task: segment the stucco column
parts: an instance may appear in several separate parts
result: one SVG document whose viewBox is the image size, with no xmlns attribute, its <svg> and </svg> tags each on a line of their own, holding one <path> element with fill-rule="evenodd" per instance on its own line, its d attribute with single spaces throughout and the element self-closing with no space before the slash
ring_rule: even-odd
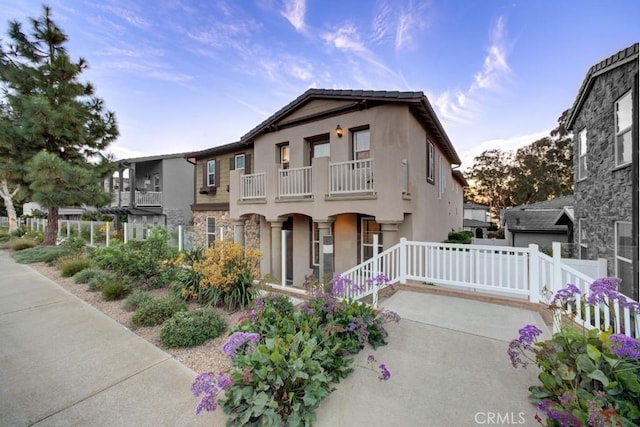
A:
<svg viewBox="0 0 640 427">
<path fill-rule="evenodd" d="M 383 244 L 383 251 L 398 243 L 398 229 L 399 223 L 394 222 L 392 223 L 381 223 L 381 228 Z"/>
<path fill-rule="evenodd" d="M 282 240 L 281 236 L 283 221 L 270 221 L 271 231 L 271 276 L 278 282 L 282 282 L 282 271 L 281 273 L 282 259 L 281 255 L 282 247 Z"/>
<path fill-rule="evenodd" d="M 233 223 L 234 229 L 233 227 L 234 233 L 234 242 L 242 246 L 246 245 L 245 244 L 244 233 L 244 229 L 245 221 L 241 219 L 242 220 L 234 220 Z"/>
<path fill-rule="evenodd" d="M 330 230 L 331 224 L 334 220 L 319 220 L 314 222 L 318 223 L 317 224 L 319 233 L 319 265 L 318 278 L 321 284 L 325 276 L 325 273 L 332 275 L 334 271 L 325 272 L 325 268 L 324 257 L 325 254 L 324 249 L 324 237 L 330 235 Z M 330 277 L 327 279 L 330 280 Z"/>
</svg>

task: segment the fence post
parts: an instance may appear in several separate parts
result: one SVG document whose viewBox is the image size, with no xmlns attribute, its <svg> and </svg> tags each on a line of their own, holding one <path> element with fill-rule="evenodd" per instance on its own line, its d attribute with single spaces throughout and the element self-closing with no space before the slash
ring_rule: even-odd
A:
<svg viewBox="0 0 640 427">
<path fill-rule="evenodd" d="M 407 240 L 404 236 L 400 239 L 399 256 L 399 276 L 400 284 L 406 284 L 407 280 L 407 276 L 408 264 L 409 261 L 407 255 Z"/>
<path fill-rule="evenodd" d="M 178 247 L 179 251 L 183 251 L 183 227 L 182 225 L 178 225 Z"/>
<path fill-rule="evenodd" d="M 538 303 L 540 299 L 540 293 L 541 289 L 540 282 L 540 272 L 539 249 L 538 245 L 534 244 L 529 244 L 529 301 L 533 303 Z"/>
<path fill-rule="evenodd" d="M 106 232 L 105 239 L 105 246 L 108 247 L 109 247 L 109 222 L 106 222 L 105 225 L 105 234 Z"/>
<path fill-rule="evenodd" d="M 123 224 L 123 242 L 126 244 L 128 241 L 128 223 L 126 222 L 124 223 Z"/>
<path fill-rule="evenodd" d="M 95 222 L 93 221 L 94 220 L 90 221 L 90 246 L 94 246 L 94 226 Z"/>
<path fill-rule="evenodd" d="M 373 234 L 373 258 L 372 275 L 371 279 L 379 274 L 379 266 L 380 262 L 379 257 L 378 238 L 379 238 L 378 234 Z M 373 297 L 372 304 L 374 308 L 377 308 L 378 298 L 378 284 L 372 281 L 373 288 Z"/>
<path fill-rule="evenodd" d="M 561 245 L 559 242 L 552 242 L 553 260 L 553 274 L 552 287 L 551 292 L 554 293 L 563 287 L 562 280 L 562 274 Z"/>
</svg>

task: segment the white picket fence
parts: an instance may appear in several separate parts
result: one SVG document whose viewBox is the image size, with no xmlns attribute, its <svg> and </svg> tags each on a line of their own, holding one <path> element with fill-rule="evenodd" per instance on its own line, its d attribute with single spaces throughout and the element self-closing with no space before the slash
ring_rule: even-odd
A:
<svg viewBox="0 0 640 427">
<path fill-rule="evenodd" d="M 533 244 L 526 248 L 454 244 L 408 241 L 403 238 L 398 244 L 374 256 L 365 262 L 344 272 L 340 275 L 358 286 L 346 288 L 342 297 L 355 300 L 371 296 L 374 305 L 377 305 L 378 293 L 382 288 L 374 278 L 383 273 L 388 279 L 387 285 L 404 284 L 408 281 L 422 282 L 426 285 L 436 285 L 470 291 L 513 297 L 536 303 L 549 302 L 547 298 L 570 283 L 580 288 L 583 295 L 587 295 L 590 285 L 596 278 L 606 276 L 606 264 L 594 267 L 597 274 L 594 278 L 569 265 L 560 256 L 560 243 L 553 244 L 554 256 L 550 257 L 539 251 L 538 246 Z M 615 333 L 623 333 L 629 336 L 640 337 L 640 314 L 616 300 L 596 306 L 576 304 L 573 309 L 576 322 L 586 327 L 605 329 L 610 326 Z"/>
</svg>

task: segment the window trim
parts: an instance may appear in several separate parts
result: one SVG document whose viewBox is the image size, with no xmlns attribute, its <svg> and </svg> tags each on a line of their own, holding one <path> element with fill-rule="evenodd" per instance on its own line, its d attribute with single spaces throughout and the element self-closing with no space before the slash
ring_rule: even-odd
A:
<svg viewBox="0 0 640 427">
<path fill-rule="evenodd" d="M 615 158 L 614 163 L 616 168 L 626 166 L 632 164 L 633 154 L 633 137 L 631 136 L 631 143 L 629 160 L 625 162 L 618 162 L 618 143 L 619 137 L 628 133 L 631 134 L 633 128 L 633 99 L 632 90 L 629 90 L 617 99 L 614 103 L 614 156 Z M 630 97 L 631 112 L 630 113 L 631 120 L 629 125 L 623 129 L 618 130 L 618 107 L 621 100 L 627 96 Z"/>
<path fill-rule="evenodd" d="M 216 185 L 216 159 L 211 159 L 206 161 L 206 181 L 207 187 L 215 187 Z M 210 165 L 214 165 L 211 171 Z"/>
<path fill-rule="evenodd" d="M 360 249 L 360 258 L 359 263 L 362 263 L 366 261 L 371 258 L 365 259 L 365 247 L 369 247 L 373 248 L 373 243 L 365 243 L 366 240 L 365 235 L 365 229 L 364 225 L 365 221 L 371 221 L 379 226 L 380 231 L 377 233 L 379 237 L 378 246 L 378 253 L 380 253 L 384 250 L 383 247 L 383 236 L 381 224 L 376 222 L 375 217 L 367 216 L 361 216 L 360 219 Z"/>
<path fill-rule="evenodd" d="M 589 145 L 588 142 L 588 135 L 587 128 L 584 128 L 578 132 L 578 158 L 577 173 L 578 177 L 577 181 L 582 181 L 588 177 L 588 171 L 587 158 Z M 584 142 L 584 152 L 582 152 L 582 146 L 583 140 Z M 583 158 L 584 158 L 584 168 L 581 167 Z M 584 135 L 584 140 L 583 139 Z"/>
<path fill-rule="evenodd" d="M 243 174 L 245 172 L 246 164 L 246 158 L 245 153 L 241 153 L 239 154 L 235 154 L 234 157 L 234 170 L 241 170 Z M 240 169 L 238 166 L 238 161 L 241 157 L 242 159 L 242 166 Z"/>
<path fill-rule="evenodd" d="M 619 254 L 619 226 L 622 224 L 628 225 L 631 229 L 630 230 L 630 238 L 633 239 L 632 222 L 630 221 L 615 221 L 614 226 L 614 254 L 615 264 L 614 269 L 616 277 L 620 278 L 618 263 L 619 261 L 627 263 L 633 268 L 633 260 L 620 255 Z"/>
<path fill-rule="evenodd" d="M 427 140 L 426 167 L 426 181 L 432 184 L 435 185 L 435 148 L 433 143 L 428 139 Z"/>
<path fill-rule="evenodd" d="M 206 219 L 205 229 L 206 243 L 206 247 L 210 247 L 212 243 L 215 243 L 217 235 L 216 228 L 216 218 L 212 216 L 207 216 Z M 209 221 L 212 220 L 213 222 L 213 232 L 210 232 Z"/>
<path fill-rule="evenodd" d="M 351 130 L 352 150 L 351 154 L 354 161 L 359 160 L 364 160 L 371 159 L 371 137 L 370 128 L 367 126 L 356 128 Z M 357 150 L 356 137 L 357 134 L 365 132 L 366 131 L 369 136 L 368 150 Z M 367 157 L 360 159 L 358 157 L 358 153 L 362 153 L 367 152 Z"/>
<path fill-rule="evenodd" d="M 278 162 L 280 165 L 280 169 L 285 170 L 290 168 L 290 156 L 291 158 L 290 146 L 289 142 L 284 143 L 278 144 Z M 285 163 L 284 159 L 284 154 L 283 152 L 286 147 L 287 154 L 287 158 Z"/>
</svg>

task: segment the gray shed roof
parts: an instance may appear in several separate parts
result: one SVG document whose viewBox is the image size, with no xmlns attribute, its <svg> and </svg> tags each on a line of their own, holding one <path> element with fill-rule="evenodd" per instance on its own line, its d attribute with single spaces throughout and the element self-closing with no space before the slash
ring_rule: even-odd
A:
<svg viewBox="0 0 640 427">
<path fill-rule="evenodd" d="M 566 212 L 565 207 L 572 207 L 574 202 L 573 196 L 562 197 L 532 204 L 517 206 L 503 211 L 503 217 L 502 222 L 510 231 L 533 232 L 567 232 L 567 224 L 557 224 L 559 216 Z"/>
</svg>

